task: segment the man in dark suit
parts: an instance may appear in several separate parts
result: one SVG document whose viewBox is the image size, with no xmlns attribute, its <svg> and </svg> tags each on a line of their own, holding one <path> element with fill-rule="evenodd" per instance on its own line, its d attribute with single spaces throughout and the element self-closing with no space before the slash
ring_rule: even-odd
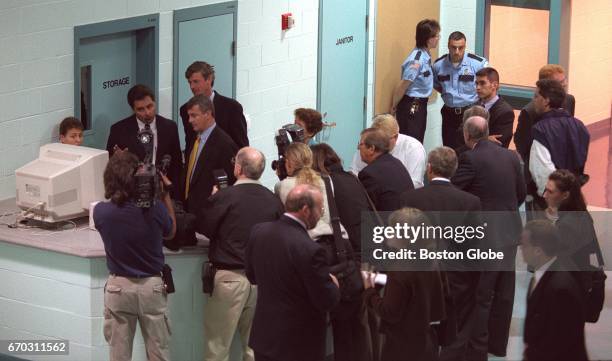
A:
<svg viewBox="0 0 612 361">
<path fill-rule="evenodd" d="M 389 153 L 389 137 L 382 131 L 375 128 L 369 128 L 361 131 L 361 138 L 358 147 L 362 161 L 369 165 L 359 172 L 358 178 L 362 183 L 373 203 L 377 211 L 393 211 L 400 208 L 399 196 L 403 192 L 414 188 L 413 182 L 409 173 L 400 161 Z"/>
<path fill-rule="evenodd" d="M 542 115 L 537 113 L 533 99 L 521 110 L 518 119 L 518 123 L 514 137 L 514 141 L 517 150 L 523 159 L 524 167 L 524 173 L 528 194 L 532 196 L 533 201 L 529 201 L 526 205 L 528 210 L 543 210 L 546 206 L 541 194 L 538 194 L 537 186 L 533 179 L 529 169 L 529 163 L 530 153 L 533 142 L 532 127 L 540 121 Z M 539 69 L 539 80 L 547 79 L 559 81 L 567 93 L 567 80 L 564 69 L 560 65 L 554 64 L 548 64 Z M 574 96 L 570 94 L 566 94 L 563 107 L 573 118 L 575 109 L 575 100 Z"/>
<path fill-rule="evenodd" d="M 144 161 L 145 155 L 145 150 L 142 144 L 137 140 L 137 134 L 144 129 L 150 129 L 154 136 L 154 142 L 152 162 L 159 165 L 165 155 L 170 155 L 171 158 L 167 173 L 168 177 L 175 187 L 172 193 L 173 198 L 179 198 L 179 194 L 176 188 L 178 184 L 183 165 L 177 126 L 175 122 L 165 118 L 156 113 L 155 97 L 151 89 L 144 85 L 138 84 L 129 90 L 127 96 L 128 103 L 133 110 L 134 114 L 112 125 L 107 142 L 107 150 L 111 157 L 117 149 L 128 150 L 139 157 L 140 161 Z"/>
<path fill-rule="evenodd" d="M 583 292 L 575 277 L 564 266 L 561 259 L 557 257 L 560 246 L 559 237 L 555 226 L 546 220 L 530 221 L 526 226 L 521 239 L 521 250 L 524 260 L 535 270 L 528 289 L 526 318 L 524 328 L 524 339 L 525 345 L 524 360 L 588 360 L 585 343 L 585 301 Z"/>
<path fill-rule="evenodd" d="M 224 171 L 227 176 L 230 185 L 236 181 L 233 172 L 233 158 L 239 149 L 232 140 L 215 122 L 215 113 L 213 104 L 209 98 L 203 95 L 196 95 L 185 104 L 189 118 L 189 122 L 196 136 L 190 147 L 186 149 L 186 170 L 183 185 L 183 194 L 185 198 L 186 210 L 193 214 L 198 214 L 211 194 L 215 183 L 215 171 Z"/>
<path fill-rule="evenodd" d="M 326 262 L 325 250 L 309 238 L 307 230 L 314 227 L 323 213 L 323 197 L 319 189 L 309 185 L 298 185 L 289 192 L 285 205 L 287 211 L 278 221 L 258 224 L 252 230 L 246 253 L 246 274 L 249 280 L 258 287 L 258 297 L 249 345 L 254 349 L 256 361 L 323 361 L 325 357 L 325 347 L 327 322 L 326 314 L 341 300 L 337 280 L 331 274 Z"/>
<path fill-rule="evenodd" d="M 400 199 L 402 207 L 412 207 L 427 212 L 433 212 L 428 215 L 438 218 L 438 224 L 445 226 L 478 226 L 480 222 L 479 214 L 481 207 L 479 198 L 452 185 L 450 181 L 458 166 L 457 157 L 454 151 L 448 147 L 439 147 L 429 152 L 426 173 L 429 184 L 423 188 L 411 190 L 403 193 Z M 476 288 L 480 277 L 480 273 L 461 262 L 444 261 L 451 296 L 454 301 L 447 310 L 447 318 L 456 320 L 457 334 L 455 340 L 441 348 L 440 360 L 464 360 L 470 338 L 472 316 L 476 303 Z M 442 248 L 451 251 L 465 251 L 466 247 L 475 247 L 470 242 L 462 244 L 451 242 Z"/>
<path fill-rule="evenodd" d="M 213 89 L 215 77 L 214 67 L 206 62 L 196 61 L 187 68 L 185 75 L 188 81 L 191 90 L 194 96 L 203 95 L 209 98 L 214 103 L 215 120 L 217 125 L 228 134 L 239 149 L 249 145 L 249 141 L 247 135 L 247 125 L 241 104 L 234 99 L 223 96 Z M 190 126 L 187 103 L 180 107 L 180 116 L 182 119 L 185 135 L 185 150 L 190 149 L 194 141 L 196 134 Z"/>
<path fill-rule="evenodd" d="M 479 99 L 479 104 L 483 106 L 490 113 L 489 122 L 489 140 L 490 140 L 508 149 L 512 137 L 514 118 L 514 111 L 511 105 L 498 95 L 499 83 L 499 73 L 493 68 L 487 67 L 480 70 L 476 73 L 476 89 Z"/>
<path fill-rule="evenodd" d="M 245 254 L 250 233 L 255 224 L 276 221 L 283 214 L 283 206 L 279 198 L 260 183 L 259 179 L 265 168 L 265 156 L 254 148 L 244 147 L 237 154 L 233 172 L 237 180 L 234 185 L 217 191 L 210 197 L 200 215 L 199 231 L 210 239 L 210 244 L 208 258 L 216 270 L 212 295 L 206 295 L 206 301 L 204 305 L 204 331 L 206 335 L 204 356 L 204 360 L 223 360 L 228 358 L 234 334 L 238 331 L 243 349 L 244 360 L 253 360 L 254 356 L 252 349 L 248 347 L 250 331 L 256 304 L 257 290 L 247 279 L 245 273 Z"/>
<path fill-rule="evenodd" d="M 457 187 L 480 198 L 482 211 L 504 211 L 502 216 L 490 212 L 482 217 L 488 223 L 487 238 L 487 247 L 504 252 L 503 262 L 496 262 L 494 266 L 503 271 L 492 270 L 483 273 L 478 288 L 473 332 L 470 343 L 475 349 L 467 351 L 474 353 L 467 357 L 471 360 L 486 360 L 487 351 L 499 356 L 505 356 L 513 307 L 515 277 L 514 266 L 517 244 L 522 225 L 518 208 L 525 198 L 525 186 L 518 155 L 514 152 L 499 146 L 488 139 L 489 131 L 486 119 L 478 116 L 467 118 L 464 127 L 464 138 L 467 146 L 470 150 L 461 154 L 458 170 L 451 180 Z"/>
</svg>

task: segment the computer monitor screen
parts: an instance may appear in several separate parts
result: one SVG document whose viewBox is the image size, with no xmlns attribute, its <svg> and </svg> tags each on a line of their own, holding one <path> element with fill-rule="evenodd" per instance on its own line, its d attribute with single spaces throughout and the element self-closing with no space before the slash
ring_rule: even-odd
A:
<svg viewBox="0 0 612 361">
<path fill-rule="evenodd" d="M 56 222 L 86 216 L 92 202 L 104 200 L 104 193 L 103 174 L 108 161 L 108 152 L 104 150 L 58 143 L 54 143 L 41 146 L 38 158 L 15 171 L 16 179 L 16 204 L 33 218 L 45 222 Z"/>
</svg>

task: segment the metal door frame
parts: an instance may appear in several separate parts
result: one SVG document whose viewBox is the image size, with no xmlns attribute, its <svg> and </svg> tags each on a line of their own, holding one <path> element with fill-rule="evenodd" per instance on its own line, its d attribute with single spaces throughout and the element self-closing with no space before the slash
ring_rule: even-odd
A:
<svg viewBox="0 0 612 361">
<path fill-rule="evenodd" d="M 178 69 L 179 45 L 179 25 L 181 22 L 222 15 L 233 14 L 233 50 L 234 58 L 232 70 L 232 98 L 236 98 L 236 82 L 237 72 L 236 49 L 237 39 L 238 11 L 238 1 L 229 1 L 227 2 L 176 10 L 173 12 L 174 16 L 173 21 L 173 103 L 172 111 L 173 116 L 178 113 L 179 104 L 178 103 L 178 91 L 180 82 L 185 81 L 183 76 L 185 69 Z"/>
<path fill-rule="evenodd" d="M 80 64 L 81 60 L 80 45 L 82 40 L 95 37 L 126 32 L 130 32 L 149 29 L 153 29 L 153 35 L 152 44 L 154 56 L 153 62 L 154 72 L 154 93 L 157 100 L 159 97 L 159 14 L 149 14 L 140 16 L 77 26 L 74 27 L 74 62 L 73 66 L 74 78 L 74 114 L 80 116 L 81 111 L 80 92 L 81 85 L 80 76 Z M 93 134 L 93 128 L 84 132 L 84 135 L 88 135 Z"/>
<path fill-rule="evenodd" d="M 323 0 L 319 0 L 318 25 L 317 75 L 317 97 L 316 106 L 318 111 L 322 112 L 321 105 L 322 67 L 323 32 L 323 16 L 325 15 L 323 9 Z M 366 128 L 367 116 L 367 104 L 368 82 L 368 76 L 369 60 L 368 56 L 369 48 L 369 22 L 370 16 L 369 12 L 370 8 L 370 0 L 365 0 L 366 11 L 365 14 L 365 42 L 364 51 L 365 61 L 364 84 L 363 113 L 362 128 Z M 374 94 L 373 92 L 372 101 L 374 104 Z"/>
</svg>

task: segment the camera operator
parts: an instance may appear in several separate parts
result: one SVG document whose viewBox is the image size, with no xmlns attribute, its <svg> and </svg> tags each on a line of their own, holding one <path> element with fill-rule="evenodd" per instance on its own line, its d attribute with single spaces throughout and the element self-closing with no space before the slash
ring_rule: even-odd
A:
<svg viewBox="0 0 612 361">
<path fill-rule="evenodd" d="M 304 137 L 302 142 L 308 145 L 312 145 L 316 144 L 314 137 L 322 130 L 323 126 L 322 117 L 321 113 L 313 109 L 305 108 L 299 108 L 294 111 L 295 120 L 294 118 L 294 123 L 304 129 Z"/>
<path fill-rule="evenodd" d="M 140 166 L 137 156 L 127 151 L 118 151 L 109 161 L 104 173 L 105 197 L 111 201 L 99 203 L 95 208 L 93 213 L 94 223 L 103 240 L 108 268 L 110 274 L 105 286 L 104 299 L 104 335 L 110 347 L 110 360 L 131 360 L 133 338 L 135 333 L 137 319 L 140 324 L 145 343 L 148 359 L 169 360 L 169 346 L 170 328 L 168 320 L 167 293 L 161 275 L 164 264 L 164 257 L 162 249 L 162 237 L 169 238 L 174 236 L 176 225 L 171 201 L 167 192 L 162 190 L 160 196 L 161 200 L 152 203 L 150 208 L 139 208 L 136 204 L 136 173 Z M 162 175 L 163 183 L 168 184 L 168 179 Z"/>
<path fill-rule="evenodd" d="M 265 157 L 259 150 L 246 146 L 237 153 L 233 173 L 237 180 L 234 185 L 220 190 L 214 189 L 201 213 L 199 231 L 210 239 L 209 260 L 214 267 L 212 272 L 213 286 L 212 294 L 208 296 L 204 307 L 204 330 L 206 335 L 204 360 L 226 360 L 229 356 L 230 347 L 236 330 L 240 333 L 243 348 L 244 360 L 254 360 L 253 350 L 248 347 L 250 331 L 255 308 L 257 291 L 255 286 L 251 285 L 245 275 L 245 252 L 251 229 L 255 224 L 277 220 L 283 214 L 283 206 L 279 199 L 258 181 L 265 168 Z"/>
</svg>

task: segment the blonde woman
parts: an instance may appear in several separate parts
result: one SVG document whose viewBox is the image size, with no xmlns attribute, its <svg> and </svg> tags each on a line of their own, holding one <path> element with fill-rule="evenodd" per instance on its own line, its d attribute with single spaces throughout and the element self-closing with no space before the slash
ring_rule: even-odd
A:
<svg viewBox="0 0 612 361">
<path fill-rule="evenodd" d="M 316 187 L 320 189 L 323 195 L 324 205 L 324 212 L 316 227 L 308 231 L 310 237 L 315 240 L 325 235 L 333 235 L 331 226 L 329 209 L 326 190 L 324 183 L 320 175 L 312 168 L 313 164 L 313 154 L 308 145 L 297 142 L 289 144 L 285 153 L 285 167 L 288 175 L 289 176 L 275 185 L 275 193 L 281 200 L 284 205 L 288 194 L 296 185 L 303 184 L 308 184 Z"/>
</svg>

